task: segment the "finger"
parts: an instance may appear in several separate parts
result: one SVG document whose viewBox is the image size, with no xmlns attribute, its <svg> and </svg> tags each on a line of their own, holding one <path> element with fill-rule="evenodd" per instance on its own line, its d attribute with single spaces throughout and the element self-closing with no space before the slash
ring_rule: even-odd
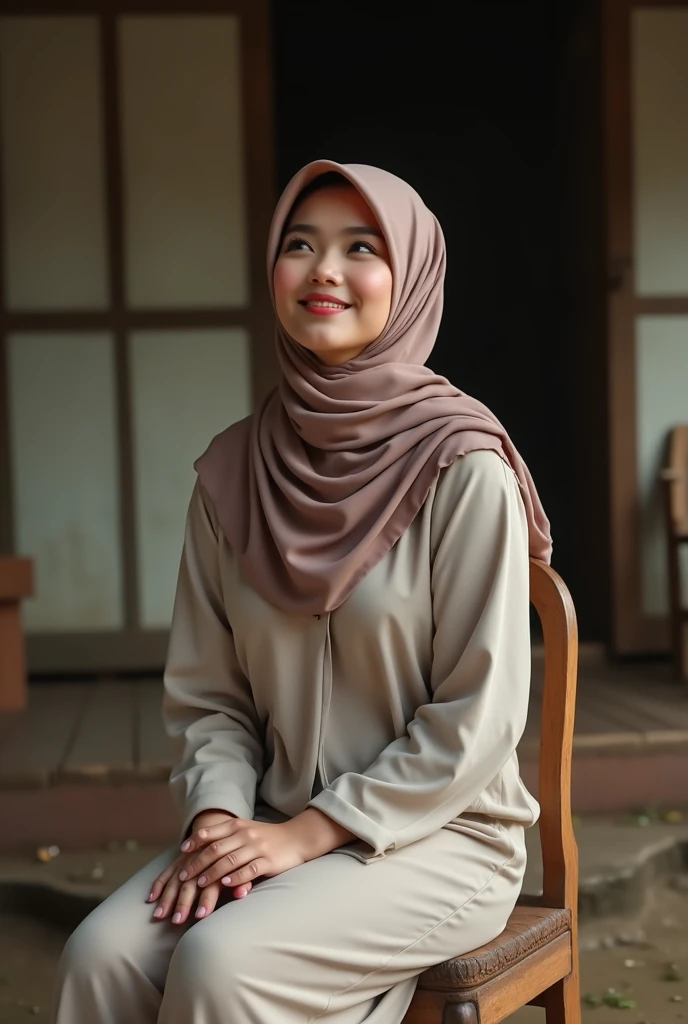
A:
<svg viewBox="0 0 688 1024">
<path fill-rule="evenodd" d="M 180 880 L 184 881 L 202 874 L 217 861 L 241 847 L 241 841 L 237 835 L 223 839 L 213 841 L 194 856 L 187 854 L 183 867 L 178 876 Z"/>
<path fill-rule="evenodd" d="M 186 853 L 203 847 L 215 840 L 225 838 L 234 833 L 237 823 L 242 820 L 233 817 L 225 820 L 214 825 L 204 827 L 195 832 L 186 840 L 181 845 L 181 850 Z"/>
<path fill-rule="evenodd" d="M 216 907 L 219 898 L 222 892 L 222 886 L 217 883 L 200 891 L 200 896 L 197 908 L 195 912 L 195 918 L 201 919 L 209 915 Z"/>
<path fill-rule="evenodd" d="M 254 847 L 247 845 L 236 845 L 236 846 L 215 859 L 197 878 L 197 883 L 200 888 L 220 880 L 224 876 L 233 875 L 241 868 L 259 856 L 259 851 Z M 253 875 L 241 880 L 244 881 L 253 880 Z"/>
<path fill-rule="evenodd" d="M 153 915 L 155 919 L 162 920 L 168 917 L 176 901 L 181 884 L 175 875 L 166 884 L 161 895 L 158 900 L 158 905 Z"/>
<path fill-rule="evenodd" d="M 157 901 L 165 886 L 170 879 L 177 873 L 179 865 L 179 858 L 177 858 L 156 878 L 151 888 L 150 893 L 147 898 L 147 902 L 153 902 Z"/>
<path fill-rule="evenodd" d="M 172 924 L 179 925 L 186 923 L 193 905 L 198 895 L 198 889 L 194 880 L 183 884 L 180 889 L 174 909 L 174 913 L 172 917 Z"/>
<path fill-rule="evenodd" d="M 234 898 L 239 899 L 243 899 L 251 890 L 254 885 L 250 882 L 234 888 L 233 893 Z"/>
<path fill-rule="evenodd" d="M 261 874 L 267 874 L 269 867 L 268 861 L 265 858 L 259 857 L 256 859 L 250 860 L 246 865 L 233 872 L 231 875 L 226 875 L 221 878 L 221 881 L 224 886 L 236 886 L 248 882 L 254 882 Z"/>
</svg>

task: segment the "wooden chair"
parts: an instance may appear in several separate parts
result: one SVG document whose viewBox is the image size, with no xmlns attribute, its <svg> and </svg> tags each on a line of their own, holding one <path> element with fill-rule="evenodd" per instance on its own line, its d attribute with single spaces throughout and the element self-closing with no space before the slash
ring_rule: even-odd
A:
<svg viewBox="0 0 688 1024">
<path fill-rule="evenodd" d="M 667 560 L 669 591 L 669 609 L 673 658 L 677 676 L 688 683 L 688 608 L 683 606 L 681 572 L 681 548 L 688 543 L 688 425 L 680 425 L 670 430 L 667 441 L 667 457 L 660 478 L 664 486 L 667 548 Z"/>
<path fill-rule="evenodd" d="M 543 897 L 521 896 L 504 932 L 489 944 L 423 972 L 403 1024 L 496 1024 L 527 1003 L 545 1007 L 547 1024 L 580 1024 L 577 931 L 578 859 L 571 818 L 570 787 L 578 653 L 577 624 L 572 600 L 562 580 L 550 567 L 531 558 L 531 599 L 542 622 L 545 651 L 545 668 L 539 770 L 540 829 L 543 865 Z"/>
</svg>

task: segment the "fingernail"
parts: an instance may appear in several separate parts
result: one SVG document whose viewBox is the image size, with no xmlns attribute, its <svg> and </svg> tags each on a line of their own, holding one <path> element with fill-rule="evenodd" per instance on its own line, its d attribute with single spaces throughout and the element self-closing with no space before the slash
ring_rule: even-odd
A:
<svg viewBox="0 0 688 1024">
<path fill-rule="evenodd" d="M 191 846 L 191 844 L 190 840 L 185 840 L 181 845 L 181 849 L 184 853 L 185 852 L 189 850 Z"/>
<path fill-rule="evenodd" d="M 173 917 L 172 922 L 176 924 L 180 923 L 182 919 L 182 916 L 180 912 L 176 912 Z"/>
<path fill-rule="evenodd" d="M 228 885 L 231 884 L 231 876 L 226 876 L 221 879 L 222 884 Z"/>
<path fill-rule="evenodd" d="M 198 879 L 198 885 L 200 886 L 204 886 L 207 882 L 207 876 L 203 875 Z"/>
<path fill-rule="evenodd" d="M 202 918 L 206 915 L 207 911 L 207 907 L 199 907 L 196 912 L 195 916 L 197 917 L 195 918 Z"/>
<path fill-rule="evenodd" d="M 154 913 L 154 917 L 159 918 L 163 916 L 164 910 L 162 907 L 158 907 L 155 911 Z"/>
<path fill-rule="evenodd" d="M 147 902 L 149 902 L 153 900 L 153 892 L 151 892 L 148 896 L 147 898 Z"/>
<path fill-rule="evenodd" d="M 186 880 L 188 873 L 186 870 L 182 870 L 179 875 L 179 879 L 183 881 Z"/>
</svg>

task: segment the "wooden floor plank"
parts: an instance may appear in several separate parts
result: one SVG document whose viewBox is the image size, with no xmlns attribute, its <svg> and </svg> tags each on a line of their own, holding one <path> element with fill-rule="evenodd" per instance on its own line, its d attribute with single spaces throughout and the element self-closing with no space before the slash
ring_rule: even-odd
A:
<svg viewBox="0 0 688 1024">
<path fill-rule="evenodd" d="M 576 736 L 583 735 L 597 735 L 614 734 L 622 732 L 629 732 L 628 728 L 610 719 L 583 696 L 576 704 L 574 732 Z"/>
<path fill-rule="evenodd" d="M 41 787 L 52 783 L 69 744 L 78 726 L 79 721 L 91 693 L 91 685 L 86 683 L 78 684 L 55 683 L 49 684 L 32 683 L 29 689 L 29 704 L 27 710 L 16 714 L 3 738 L 0 748 L 0 788 Z"/>
<path fill-rule="evenodd" d="M 645 724 L 645 730 L 670 728 L 681 729 L 688 729 L 688 695 L 670 688 L 663 687 L 655 689 L 647 687 L 640 687 L 636 684 L 623 689 L 617 685 L 600 680 L 597 686 L 597 691 L 602 699 L 611 703 L 621 704 L 638 715 Z"/>
<path fill-rule="evenodd" d="M 0 716 L 0 788 L 42 787 L 58 781 L 85 782 L 155 781 L 167 779 L 172 761 L 171 747 L 161 721 L 162 681 L 140 680 L 74 684 L 30 683 L 28 711 Z M 574 747 L 580 754 L 646 749 L 654 746 L 669 747 L 688 744 L 688 688 L 673 683 L 669 666 L 580 666 Z M 530 707 L 526 729 L 519 750 L 532 757 L 539 744 L 542 690 L 542 659 L 534 659 Z"/>
<path fill-rule="evenodd" d="M 101 682 L 93 683 L 93 695 L 86 708 L 76 737 L 59 771 L 60 781 L 79 782 L 89 781 L 116 782 L 130 780 L 134 774 L 134 715 L 133 684 L 128 681 Z"/>
<path fill-rule="evenodd" d="M 647 718 L 640 714 L 637 709 L 629 705 L 627 701 L 617 699 L 604 692 L 599 687 L 591 688 L 585 695 L 585 708 L 607 723 L 608 731 L 632 731 L 641 734 L 647 730 Z"/>
<path fill-rule="evenodd" d="M 137 725 L 138 729 L 137 750 L 137 773 L 140 777 L 148 779 L 166 779 L 169 775 L 172 764 L 172 745 L 163 728 L 161 707 L 163 694 L 162 680 L 142 682 L 136 685 L 137 701 Z"/>
</svg>

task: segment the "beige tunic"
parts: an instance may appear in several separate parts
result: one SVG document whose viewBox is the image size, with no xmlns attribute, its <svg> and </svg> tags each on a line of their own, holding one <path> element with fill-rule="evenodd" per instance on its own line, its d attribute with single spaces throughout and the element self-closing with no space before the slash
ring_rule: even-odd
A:
<svg viewBox="0 0 688 1024">
<path fill-rule="evenodd" d="M 207 919 L 178 927 L 154 920 L 145 898 L 155 877 L 180 851 L 173 846 L 116 891 L 81 924 L 64 948 L 51 1021 L 62 1024 L 235 1024 L 313 1024 L 401 1024 L 421 973 L 426 967 L 480 946 L 501 932 L 517 899 L 526 863 L 523 827 L 535 821 L 538 806 L 520 782 L 515 750 L 526 720 L 529 682 L 529 579 L 525 515 L 514 476 L 495 453 L 475 451 L 445 470 L 411 528 L 338 610 L 320 618 L 284 616 L 244 584 L 208 499 L 198 487 L 191 502 L 166 677 L 165 719 L 182 750 L 171 780 L 187 826 L 200 810 L 218 806 L 246 818 L 281 820 L 315 804 L 359 837 L 354 843 L 257 884 L 243 901 L 224 901 Z"/>
<path fill-rule="evenodd" d="M 475 829 L 482 820 L 534 824 L 539 808 L 519 778 L 516 747 L 526 723 L 530 672 L 529 571 L 525 512 L 514 474 L 495 452 L 478 450 L 443 470 L 411 527 L 340 608 L 321 617 L 286 614 L 263 600 L 242 578 L 234 553 L 222 534 L 210 500 L 197 484 L 190 507 L 166 673 L 164 714 L 169 732 L 181 742 L 171 784 L 183 812 L 184 828 L 203 809 L 219 808 L 252 819 L 257 806 L 267 820 L 294 816 L 310 804 L 321 809 L 360 839 L 342 849 L 369 862 L 445 827 Z"/>
</svg>

